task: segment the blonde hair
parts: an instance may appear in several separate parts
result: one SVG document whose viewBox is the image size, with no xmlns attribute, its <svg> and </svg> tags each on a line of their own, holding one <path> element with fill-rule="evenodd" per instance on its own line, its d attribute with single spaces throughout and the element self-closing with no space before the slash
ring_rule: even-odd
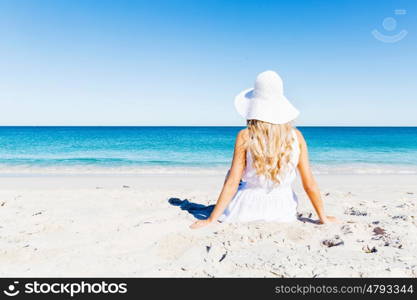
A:
<svg viewBox="0 0 417 300">
<path fill-rule="evenodd" d="M 294 138 L 292 131 L 293 127 L 291 123 L 279 124 L 273 124 L 257 120 L 248 120 L 247 124 L 249 136 L 246 148 L 251 154 L 253 165 L 258 175 L 264 175 L 266 179 L 268 179 L 277 184 L 279 184 L 280 180 L 287 171 L 291 161 L 291 155 Z"/>
</svg>

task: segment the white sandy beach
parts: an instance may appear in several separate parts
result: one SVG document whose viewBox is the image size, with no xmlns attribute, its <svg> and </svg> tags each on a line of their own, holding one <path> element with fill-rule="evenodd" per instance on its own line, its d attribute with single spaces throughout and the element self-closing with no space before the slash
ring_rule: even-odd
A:
<svg viewBox="0 0 417 300">
<path fill-rule="evenodd" d="M 190 213 L 168 203 L 169 198 L 179 198 L 206 205 L 215 203 L 223 181 L 223 175 L 156 175 L 148 176 L 74 175 L 70 176 L 6 176 L 0 178 L 0 276 L 76 276 L 191 277 L 326 277 L 330 276 L 371 277 L 417 276 L 417 175 L 319 175 L 318 179 L 328 214 L 338 217 L 344 223 L 333 225 L 317 225 L 307 221 L 313 210 L 297 182 L 296 190 L 300 203 L 298 210 L 304 220 L 286 224 L 272 223 L 218 224 L 195 231 L 187 228 L 195 219 Z M 328 247 L 322 241 L 333 239 L 338 246 Z"/>
</svg>

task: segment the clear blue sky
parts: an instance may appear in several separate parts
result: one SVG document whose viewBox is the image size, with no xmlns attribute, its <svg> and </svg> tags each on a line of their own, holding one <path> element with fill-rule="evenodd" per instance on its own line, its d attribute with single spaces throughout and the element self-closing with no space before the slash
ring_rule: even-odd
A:
<svg viewBox="0 0 417 300">
<path fill-rule="evenodd" d="M 287 96 L 301 112 L 297 125 L 417 125 L 417 1 L 352 0 L 322 1 L 172 1 L 74 1 L 46 1 L 0 0 L 0 125 L 243 125 L 244 121 L 234 111 L 233 98 L 239 91 L 252 85 L 257 73 L 269 69 L 276 70 L 283 77 Z M 376 39 L 370 32 L 375 29 L 384 35 L 392 36 L 406 30 L 408 36 L 395 43 L 386 43 Z M 397 21 L 397 27 L 393 26 L 392 19 L 383 24 L 383 20 L 390 17 Z M 406 14 L 395 14 L 395 9 L 406 9 Z"/>
</svg>

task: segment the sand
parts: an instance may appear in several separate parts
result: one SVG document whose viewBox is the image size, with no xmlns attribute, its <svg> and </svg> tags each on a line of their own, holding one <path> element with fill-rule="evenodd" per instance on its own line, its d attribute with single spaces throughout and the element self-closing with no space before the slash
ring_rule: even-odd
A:
<svg viewBox="0 0 417 300">
<path fill-rule="evenodd" d="M 107 277 L 298 277 L 417 277 L 417 175 L 321 175 L 317 177 L 325 203 L 327 214 L 337 216 L 342 224 L 317 225 L 311 205 L 297 182 L 295 189 L 299 197 L 299 221 L 285 224 L 257 222 L 242 224 L 215 224 L 199 230 L 192 230 L 187 227 L 196 219 L 190 213 L 170 204 L 168 199 L 175 198 L 206 205 L 215 203 L 223 181 L 223 175 L 152 175 L 128 176 L 90 175 L 52 176 L 6 176 L 0 178 L 0 276 Z"/>
</svg>

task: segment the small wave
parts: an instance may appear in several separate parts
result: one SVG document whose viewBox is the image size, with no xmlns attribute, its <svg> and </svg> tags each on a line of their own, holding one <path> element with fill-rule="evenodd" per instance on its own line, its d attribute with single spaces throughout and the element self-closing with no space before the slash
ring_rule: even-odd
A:
<svg viewBox="0 0 417 300">
<path fill-rule="evenodd" d="M 147 166 L 140 167 L 136 166 L 131 167 L 127 166 L 112 167 L 108 166 L 90 166 L 86 165 L 82 166 L 36 166 L 30 165 L 8 166 L 0 165 L 0 175 L 6 176 L 10 175 L 14 176 L 23 175 L 100 175 L 150 175 L 179 174 L 190 175 L 194 174 L 211 175 L 225 174 L 227 171 L 227 167 L 216 166 L 210 167 L 183 167 L 177 166 L 165 167 L 161 166 L 157 167 Z"/>
<path fill-rule="evenodd" d="M 374 175 L 383 174 L 417 174 L 417 166 L 402 165 L 386 164 L 349 164 L 329 165 L 322 164 L 318 165 L 312 165 L 313 173 L 319 175 L 324 174 L 359 174 L 357 175 L 364 174 Z"/>
<path fill-rule="evenodd" d="M 229 167 L 228 165 L 204 165 L 184 166 L 178 165 L 174 166 L 166 165 L 158 165 L 154 166 L 150 165 L 114 166 L 101 166 L 85 164 L 86 165 L 53 165 L 43 166 L 28 164 L 11 165 L 7 164 L 0 164 L 0 175 L 6 176 L 11 175 L 84 175 L 92 174 L 93 175 L 127 175 L 180 174 L 224 175 L 227 171 Z M 417 166 L 379 165 L 362 164 L 336 165 L 313 164 L 312 168 L 314 174 L 320 175 L 333 174 L 375 174 L 417 174 Z"/>
</svg>

